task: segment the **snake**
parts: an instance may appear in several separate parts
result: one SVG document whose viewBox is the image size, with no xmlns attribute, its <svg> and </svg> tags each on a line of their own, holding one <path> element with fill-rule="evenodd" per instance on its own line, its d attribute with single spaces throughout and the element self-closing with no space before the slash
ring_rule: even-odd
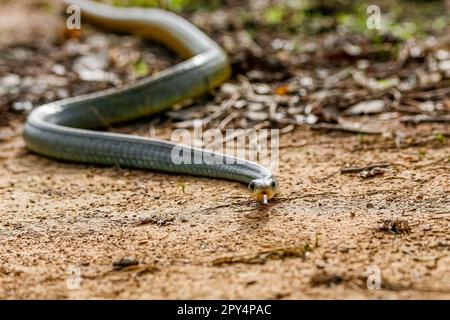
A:
<svg viewBox="0 0 450 320">
<path fill-rule="evenodd" d="M 188 160 L 211 158 L 222 161 L 174 161 L 173 152 L 180 144 L 158 139 L 118 133 L 100 130 L 113 124 L 120 123 L 159 113 L 187 99 L 195 98 L 213 90 L 229 79 L 231 72 L 230 59 L 222 48 L 202 31 L 185 19 L 169 11 L 157 8 L 117 7 L 89 0 L 64 0 L 65 4 L 78 6 L 82 18 L 101 26 L 112 30 L 138 34 L 161 43 L 177 53 L 183 60 L 174 66 L 128 84 L 121 86 L 67 98 L 42 105 L 32 110 L 27 117 L 23 131 L 26 147 L 33 152 L 54 159 L 71 162 L 132 168 L 229 180 L 239 182 L 247 185 L 252 198 L 261 203 L 267 204 L 269 199 L 274 197 L 278 189 L 278 181 L 270 169 L 255 162 L 195 146 L 183 145 L 183 156 L 188 155 Z"/>
</svg>

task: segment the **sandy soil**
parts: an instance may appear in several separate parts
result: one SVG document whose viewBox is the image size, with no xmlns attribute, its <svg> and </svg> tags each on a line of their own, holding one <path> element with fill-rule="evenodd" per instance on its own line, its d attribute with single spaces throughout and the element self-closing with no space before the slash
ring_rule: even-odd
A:
<svg viewBox="0 0 450 320">
<path fill-rule="evenodd" d="M 423 125 L 408 128 L 391 121 L 382 121 L 373 117 L 364 119 L 369 122 L 378 121 L 382 124 L 422 138 L 402 148 L 391 147 L 393 141 L 377 136 L 364 136 L 299 128 L 281 137 L 279 179 L 282 193 L 267 207 L 261 207 L 248 199 L 245 186 L 232 182 L 151 172 L 57 162 L 28 152 L 21 137 L 23 116 L 10 116 L 0 131 L 0 299 L 45 298 L 74 299 L 84 298 L 191 299 L 207 298 L 324 299 L 422 298 L 450 299 L 449 223 L 450 219 L 450 146 L 447 140 L 428 138 L 436 132 L 449 132 L 448 125 Z M 364 179 L 355 174 L 341 174 L 340 169 L 347 166 L 366 165 L 379 162 L 389 163 L 383 174 Z M 368 289 L 367 283 L 373 270 L 380 272 L 381 289 Z M 168 138 L 171 130 L 159 126 L 155 132 L 158 137 Z M 122 128 L 128 132 L 142 134 L 142 124 Z M 123 258 L 128 258 L 128 266 L 114 267 Z"/>
<path fill-rule="evenodd" d="M 419 147 L 379 150 L 363 150 L 360 139 L 354 135 L 322 133 L 301 129 L 282 137 L 279 179 L 282 189 L 279 200 L 264 209 L 246 200 L 246 189 L 237 183 L 159 173 L 62 163 L 28 153 L 20 136 L 21 125 L 17 124 L 14 131 L 16 136 L 1 144 L 0 189 L 0 231 L 0 298 L 351 298 L 450 298 L 449 213 L 449 144 L 427 147 L 427 156 L 419 156 Z M 376 162 L 388 162 L 392 164 L 383 175 L 363 180 L 355 174 L 339 174 L 339 169 L 348 164 L 367 164 Z M 381 273 L 381 290 L 368 290 L 366 284 L 368 268 L 378 267 Z M 408 224 L 411 230 L 381 231 L 384 221 L 397 219 Z M 113 263 L 127 257 L 137 260 L 138 265 L 114 270 Z M 298 248 L 302 254 L 269 254 L 272 249 Z M 72 273 L 81 275 L 80 289 L 68 289 L 67 281 L 76 281 Z M 223 264 L 216 258 L 241 257 Z M 180 180 L 185 184 L 184 194 L 180 186 Z"/>
</svg>

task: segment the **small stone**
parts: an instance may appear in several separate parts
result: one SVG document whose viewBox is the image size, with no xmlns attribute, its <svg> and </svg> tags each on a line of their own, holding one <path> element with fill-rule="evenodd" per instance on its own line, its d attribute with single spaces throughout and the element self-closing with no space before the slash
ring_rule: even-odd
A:
<svg viewBox="0 0 450 320">
<path fill-rule="evenodd" d="M 445 51 L 447 50 L 439 49 L 441 50 L 437 50 L 436 54 L 436 58 L 439 60 L 450 60 L 450 51 Z"/>
<path fill-rule="evenodd" d="M 58 89 L 56 92 L 57 97 L 60 99 L 64 99 L 68 97 L 69 97 L 69 92 L 65 89 Z"/>
<path fill-rule="evenodd" d="M 441 61 L 438 65 L 438 68 L 442 71 L 446 71 L 450 70 L 450 60 L 443 60 L 445 61 Z"/>
<path fill-rule="evenodd" d="M 310 124 L 314 124 L 318 122 L 318 117 L 312 114 L 308 114 L 305 119 L 305 123 Z"/>
<path fill-rule="evenodd" d="M 361 54 L 362 50 L 360 46 L 355 45 L 348 43 L 347 43 L 343 45 L 344 49 L 344 50 L 348 55 L 353 56 L 357 56 Z"/>
<path fill-rule="evenodd" d="M 261 83 L 256 83 L 258 84 L 253 84 L 253 88 L 254 90 L 257 94 L 266 95 L 271 93 L 271 89 L 269 85 Z"/>
<path fill-rule="evenodd" d="M 358 60 L 357 63 L 357 68 L 361 70 L 363 70 L 367 69 L 370 65 L 370 61 L 366 59 L 361 59 L 363 60 Z"/>
<path fill-rule="evenodd" d="M 0 86 L 8 88 L 12 88 L 17 86 L 20 85 L 20 80 L 21 80 L 19 76 L 15 74 L 9 74 L 0 79 Z"/>
<path fill-rule="evenodd" d="M 253 111 L 251 111 L 247 113 L 247 118 L 252 121 L 263 121 L 267 119 L 268 119 L 268 117 L 267 113 L 263 112 Z"/>
<path fill-rule="evenodd" d="M 248 103 L 244 100 L 239 100 L 234 104 L 234 108 L 240 109 L 246 106 L 247 104 Z"/>
<path fill-rule="evenodd" d="M 26 112 L 30 111 L 33 107 L 33 104 L 29 101 L 20 101 L 13 103 L 12 107 L 13 109 L 13 110 L 22 112 L 22 111 Z"/>
<path fill-rule="evenodd" d="M 139 263 L 136 259 L 128 257 L 124 258 L 123 258 L 113 263 L 113 267 L 116 269 L 121 269 L 129 266 L 138 265 Z"/>
<path fill-rule="evenodd" d="M 108 65 L 108 58 L 106 54 L 104 53 L 101 53 L 97 54 L 89 54 L 76 59 L 74 64 L 75 68 L 78 66 L 80 66 L 89 70 L 101 70 L 105 69 Z"/>
<path fill-rule="evenodd" d="M 364 101 L 354 105 L 348 109 L 345 113 L 348 115 L 352 115 L 371 114 L 380 113 L 385 110 L 385 101 L 383 100 L 374 100 L 370 101 Z"/>
<path fill-rule="evenodd" d="M 225 83 L 220 87 L 220 91 L 225 94 L 231 96 L 237 94 L 239 91 L 239 87 L 236 85 L 229 83 Z"/>
<path fill-rule="evenodd" d="M 64 66 L 60 64 L 56 64 L 52 66 L 51 69 L 52 72 L 59 76 L 62 76 L 66 74 L 66 70 Z"/>
<path fill-rule="evenodd" d="M 311 77 L 307 76 L 305 76 L 300 78 L 300 85 L 303 87 L 310 87 L 314 85 L 314 81 Z"/>
</svg>

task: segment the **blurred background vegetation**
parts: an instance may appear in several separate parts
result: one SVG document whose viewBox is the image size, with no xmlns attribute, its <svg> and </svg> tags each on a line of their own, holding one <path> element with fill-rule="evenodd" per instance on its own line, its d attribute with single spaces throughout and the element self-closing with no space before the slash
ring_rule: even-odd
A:
<svg viewBox="0 0 450 320">
<path fill-rule="evenodd" d="M 449 1 L 440 0 L 436 1 L 404 0 L 361 1 L 357 0 L 339 0 L 335 1 L 325 0 L 314 1 L 310 0 L 258 0 L 248 1 L 226 0 L 103 0 L 101 1 L 120 6 L 158 7 L 181 13 L 218 10 L 222 8 L 238 8 L 238 16 L 243 26 L 251 33 L 255 28 L 263 27 L 286 33 L 313 32 L 317 33 L 340 30 L 358 33 L 368 33 L 366 23 L 368 14 L 366 10 L 369 5 L 375 4 L 380 7 L 383 18 L 383 30 L 401 39 L 407 39 L 412 37 L 419 38 L 431 33 L 441 33 L 450 24 Z"/>
</svg>

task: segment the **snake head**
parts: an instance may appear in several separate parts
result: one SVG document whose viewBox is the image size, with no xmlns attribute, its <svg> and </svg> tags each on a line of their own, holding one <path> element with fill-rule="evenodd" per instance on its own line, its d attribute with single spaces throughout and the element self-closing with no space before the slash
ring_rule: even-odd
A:
<svg viewBox="0 0 450 320">
<path fill-rule="evenodd" d="M 273 178 L 269 178 L 265 179 L 255 179 L 250 182 L 248 187 L 251 193 L 252 198 L 265 204 L 267 204 L 268 200 L 274 197 L 277 191 L 278 187 L 278 182 Z"/>
</svg>

